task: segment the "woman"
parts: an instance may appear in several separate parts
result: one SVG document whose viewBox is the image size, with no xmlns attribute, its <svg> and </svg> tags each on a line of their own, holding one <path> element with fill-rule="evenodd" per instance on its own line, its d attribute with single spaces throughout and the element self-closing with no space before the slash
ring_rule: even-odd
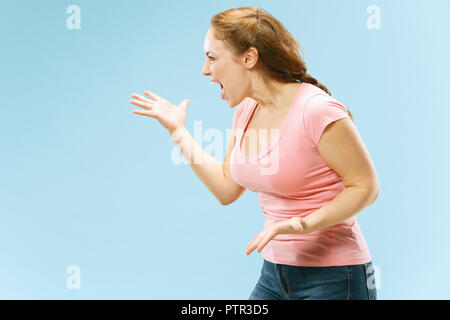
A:
<svg viewBox="0 0 450 320">
<path fill-rule="evenodd" d="M 249 299 L 377 299 L 371 257 L 355 215 L 375 201 L 379 193 L 378 177 L 369 155 L 346 107 L 333 98 L 327 89 L 307 73 L 305 64 L 300 57 L 297 42 L 277 19 L 259 7 L 252 6 L 227 10 L 214 16 L 204 42 L 206 61 L 201 73 L 222 86 L 221 96 L 231 107 L 236 106 L 231 133 L 224 162 L 222 164 L 201 149 L 184 126 L 187 98 L 178 107 L 149 91 L 144 92 L 149 98 L 136 94 L 130 102 L 145 109 L 132 112 L 156 118 L 168 131 L 196 174 L 223 206 L 237 200 L 247 188 L 258 193 L 259 203 L 266 218 L 264 229 L 247 245 L 247 255 L 256 249 L 264 258 L 260 277 Z"/>
</svg>

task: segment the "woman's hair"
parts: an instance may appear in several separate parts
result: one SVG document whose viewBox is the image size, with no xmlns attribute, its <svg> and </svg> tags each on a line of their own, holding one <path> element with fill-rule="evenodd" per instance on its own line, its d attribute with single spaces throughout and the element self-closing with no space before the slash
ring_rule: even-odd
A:
<svg viewBox="0 0 450 320">
<path fill-rule="evenodd" d="M 211 19 L 211 24 L 212 30 L 216 38 L 223 41 L 226 48 L 232 52 L 236 58 L 240 56 L 252 46 L 258 51 L 260 71 L 265 75 L 283 82 L 305 82 L 317 86 L 331 96 L 327 88 L 306 72 L 307 70 L 305 63 L 301 57 L 299 49 L 300 45 L 282 24 L 282 23 L 265 10 L 257 6 L 249 6 L 226 10 L 215 15 Z M 353 122 L 353 117 L 351 113 L 347 108 L 350 117 Z"/>
</svg>

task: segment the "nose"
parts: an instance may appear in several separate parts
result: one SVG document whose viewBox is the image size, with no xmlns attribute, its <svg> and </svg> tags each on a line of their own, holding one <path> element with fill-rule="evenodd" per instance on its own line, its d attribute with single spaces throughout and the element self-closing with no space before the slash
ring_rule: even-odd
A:
<svg viewBox="0 0 450 320">
<path fill-rule="evenodd" d="M 207 61 L 206 61 L 201 72 L 202 72 L 202 74 L 206 76 L 210 74 L 210 71 L 209 70 Z"/>
</svg>

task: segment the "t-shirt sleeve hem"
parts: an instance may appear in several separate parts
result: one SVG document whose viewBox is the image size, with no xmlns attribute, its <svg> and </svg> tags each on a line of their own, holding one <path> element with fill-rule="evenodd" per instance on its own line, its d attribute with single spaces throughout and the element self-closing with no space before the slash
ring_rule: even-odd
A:
<svg viewBox="0 0 450 320">
<path fill-rule="evenodd" d="M 342 119 L 349 118 L 349 115 L 340 113 L 329 117 L 324 120 L 321 125 L 320 132 L 320 133 L 318 136 L 317 141 L 314 141 L 314 146 L 316 146 L 317 147 L 323 134 L 323 133 L 328 125 L 335 121 Z"/>
</svg>

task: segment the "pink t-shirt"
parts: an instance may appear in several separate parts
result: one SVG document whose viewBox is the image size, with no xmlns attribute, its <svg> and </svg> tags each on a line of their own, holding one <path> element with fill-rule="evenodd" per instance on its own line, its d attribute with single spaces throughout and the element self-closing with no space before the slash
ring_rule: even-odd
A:
<svg viewBox="0 0 450 320">
<path fill-rule="evenodd" d="M 236 142 L 230 158 L 230 169 L 232 177 L 237 183 L 250 190 L 258 193 L 259 204 L 266 218 L 264 228 L 276 222 L 296 216 L 304 217 L 317 210 L 337 196 L 345 187 L 341 177 L 324 162 L 317 148 L 319 140 L 326 126 L 336 120 L 349 117 L 346 107 L 318 87 L 307 83 L 301 83 L 287 117 L 279 131 L 272 131 L 271 137 L 272 143 L 256 156 L 254 148 L 250 147 L 250 156 L 245 156 L 241 150 L 241 143 L 244 131 L 257 105 L 256 101 L 247 97 L 236 107 L 233 122 L 233 127 L 236 133 Z M 268 243 L 262 252 L 263 258 L 273 263 L 301 266 L 336 266 L 368 263 L 371 259 L 369 251 L 355 216 L 336 225 L 303 235 L 293 234 L 278 235 Z"/>
</svg>

